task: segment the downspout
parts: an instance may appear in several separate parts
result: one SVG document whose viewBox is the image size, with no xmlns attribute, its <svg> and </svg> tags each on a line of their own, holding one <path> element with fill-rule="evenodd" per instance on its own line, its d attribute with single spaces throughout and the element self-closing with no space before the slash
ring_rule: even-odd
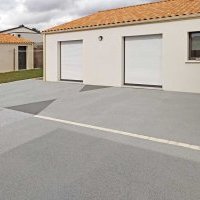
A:
<svg viewBox="0 0 200 200">
<path fill-rule="evenodd" d="M 46 81 L 46 35 L 44 32 L 43 37 L 43 80 Z"/>
<path fill-rule="evenodd" d="M 14 72 L 16 69 L 15 64 L 16 66 L 15 57 L 15 47 L 13 50 L 13 68 Z"/>
</svg>

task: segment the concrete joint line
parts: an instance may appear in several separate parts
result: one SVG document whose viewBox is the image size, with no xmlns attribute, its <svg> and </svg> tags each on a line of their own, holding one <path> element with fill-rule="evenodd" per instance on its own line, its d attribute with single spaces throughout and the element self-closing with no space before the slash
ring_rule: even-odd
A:
<svg viewBox="0 0 200 200">
<path fill-rule="evenodd" d="M 121 131 L 113 129 L 106 128 L 90 125 L 76 122 L 70 121 L 54 118 L 44 116 L 36 115 L 33 117 L 43 119 L 45 120 L 57 122 L 65 124 L 77 126 L 91 129 L 98 130 L 106 132 L 114 133 L 118 134 L 135 138 L 145 140 L 154 142 L 164 144 L 180 147 L 194 150 L 199 151 L 200 151 L 200 146 L 188 144 L 186 143 L 179 142 L 163 139 L 153 137 L 137 134 L 132 133 L 123 131 Z"/>
</svg>

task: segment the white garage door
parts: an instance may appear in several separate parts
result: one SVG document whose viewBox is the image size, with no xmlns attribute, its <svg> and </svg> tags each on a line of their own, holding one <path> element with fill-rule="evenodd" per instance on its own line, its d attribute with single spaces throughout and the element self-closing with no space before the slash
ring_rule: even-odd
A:
<svg viewBox="0 0 200 200">
<path fill-rule="evenodd" d="M 83 62 L 83 54 L 82 50 L 83 42 L 81 41 L 67 41 L 65 42 L 61 42 L 61 80 L 65 80 L 82 81 L 83 79 L 83 66 L 82 68 Z"/>
<path fill-rule="evenodd" d="M 162 84 L 161 71 L 161 67 L 162 45 L 162 35 L 152 35 L 150 36 L 146 36 L 126 37 L 125 40 L 125 84 L 145 85 L 156 86 L 161 86 Z"/>
</svg>

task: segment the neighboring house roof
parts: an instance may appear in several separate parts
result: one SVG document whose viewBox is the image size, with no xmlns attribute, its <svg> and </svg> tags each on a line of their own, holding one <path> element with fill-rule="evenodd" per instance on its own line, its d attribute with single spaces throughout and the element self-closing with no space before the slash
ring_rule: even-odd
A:
<svg viewBox="0 0 200 200">
<path fill-rule="evenodd" d="M 90 29 L 126 25 L 140 23 L 145 23 L 149 22 L 162 21 L 172 19 L 188 18 L 196 16 L 200 16 L 200 0 L 164 0 L 152 3 L 148 3 L 144 4 L 109 10 L 103 11 L 72 21 L 43 31 L 45 33 L 64 31 L 86 30 Z"/>
<path fill-rule="evenodd" d="M 33 44 L 33 42 L 29 40 L 21 38 L 19 38 L 10 34 L 0 34 L 0 44 Z"/>
<path fill-rule="evenodd" d="M 30 28 L 26 26 L 25 27 L 22 23 L 22 25 L 20 25 L 17 27 L 12 28 L 0 31 L 0 33 L 3 33 L 8 31 L 12 31 L 16 29 L 23 28 L 27 29 L 36 33 L 40 34 L 40 31 L 35 28 Z"/>
</svg>

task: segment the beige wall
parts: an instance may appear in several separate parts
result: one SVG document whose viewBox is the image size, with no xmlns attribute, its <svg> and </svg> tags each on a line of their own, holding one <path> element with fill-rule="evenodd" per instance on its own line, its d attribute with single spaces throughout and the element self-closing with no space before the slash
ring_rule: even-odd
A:
<svg viewBox="0 0 200 200">
<path fill-rule="evenodd" d="M 28 45 L 27 48 L 27 69 L 33 69 L 34 67 L 34 56 L 33 58 L 34 53 L 34 49 L 33 45 Z"/>
<path fill-rule="evenodd" d="M 150 24 L 141 24 L 129 26 L 102 29 L 98 29 L 89 31 L 74 32 L 51 34 L 46 35 L 46 81 L 58 81 L 60 76 L 59 73 L 59 61 L 60 57 L 59 52 L 59 41 L 76 40 L 83 40 L 84 66 L 84 83 L 87 84 L 101 85 L 118 86 L 123 86 L 124 80 L 124 48 L 123 37 L 128 36 L 148 35 L 157 34 L 162 34 L 163 38 L 162 41 L 163 45 L 162 54 L 162 66 L 163 90 L 187 92 L 195 92 L 200 93 L 200 62 L 188 62 L 188 32 L 196 31 L 200 31 L 200 19 L 191 19 L 189 20 L 175 21 Z M 104 38 L 102 42 L 97 41 L 99 36 L 103 36 Z"/>
<path fill-rule="evenodd" d="M 14 71 L 15 69 L 15 61 L 16 63 L 15 54 L 15 45 L 4 45 L 0 44 L 0 74 L 1 72 Z"/>
<path fill-rule="evenodd" d="M 21 45 L 11 44 L 0 44 L 0 73 L 5 72 L 13 71 L 17 71 L 18 69 L 18 45 L 19 47 Z M 33 67 L 33 45 L 24 45 L 22 44 L 21 46 L 27 46 L 27 69 L 32 69 Z"/>
</svg>

